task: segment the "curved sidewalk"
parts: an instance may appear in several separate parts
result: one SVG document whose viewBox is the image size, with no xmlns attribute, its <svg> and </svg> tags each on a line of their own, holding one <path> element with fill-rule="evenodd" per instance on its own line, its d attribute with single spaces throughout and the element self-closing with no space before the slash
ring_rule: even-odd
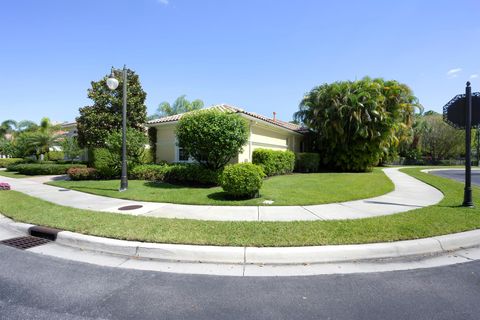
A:
<svg viewBox="0 0 480 320">
<path fill-rule="evenodd" d="M 382 196 L 367 199 L 338 203 L 302 206 L 226 206 L 186 205 L 125 200 L 94 195 L 42 184 L 42 179 L 34 178 L 16 179 L 4 177 L 0 177 L 2 181 L 8 182 L 14 190 L 60 205 L 83 209 L 124 214 L 169 218 L 227 221 L 283 221 L 355 219 L 394 214 L 436 204 L 443 198 L 443 194 L 435 188 L 399 171 L 397 167 L 382 169 L 395 185 L 395 190 Z M 119 210 L 119 208 L 139 204 L 141 208 L 130 210 Z"/>
</svg>

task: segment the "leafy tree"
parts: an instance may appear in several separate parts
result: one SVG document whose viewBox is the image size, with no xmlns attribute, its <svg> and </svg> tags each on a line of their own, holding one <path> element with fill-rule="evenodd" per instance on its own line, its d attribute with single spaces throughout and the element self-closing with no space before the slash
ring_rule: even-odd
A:
<svg viewBox="0 0 480 320">
<path fill-rule="evenodd" d="M 424 118 L 426 129 L 421 138 L 422 149 L 426 155 L 430 158 L 433 163 L 435 163 L 439 160 L 458 157 L 465 152 L 465 132 L 462 130 L 458 130 L 450 126 L 443 121 L 442 115 L 434 112 L 428 112 Z"/>
<path fill-rule="evenodd" d="M 347 81 L 321 85 L 312 89 L 303 99 L 300 104 L 300 110 L 293 116 L 298 120 L 313 131 L 315 143 L 322 158 L 323 164 L 334 169 L 345 171 L 363 171 L 368 170 L 395 149 L 401 141 L 408 138 L 408 133 L 413 121 L 415 108 L 420 106 L 418 100 L 407 86 L 396 81 L 386 81 L 382 79 L 372 79 L 367 77 L 358 81 Z"/>
<path fill-rule="evenodd" d="M 105 148 L 96 148 L 93 153 L 93 162 L 95 167 L 103 178 L 110 178 L 119 177 L 121 172 L 122 135 L 122 131 L 118 130 L 109 134 L 105 140 Z M 144 133 L 140 132 L 132 128 L 128 128 L 126 137 L 127 139 L 127 163 L 129 170 L 143 162 L 145 152 L 145 144 L 149 141 Z"/>
<path fill-rule="evenodd" d="M 81 147 L 105 147 L 105 138 L 112 132 L 121 129 L 122 125 L 123 87 L 123 79 L 120 72 L 116 70 L 115 75 L 119 82 L 118 88 L 112 91 L 107 87 L 106 82 L 109 75 L 104 76 L 100 81 L 91 81 L 91 87 L 88 91 L 88 97 L 93 100 L 93 105 L 84 107 L 79 109 L 80 115 L 77 119 L 78 138 L 78 142 Z M 145 103 L 146 95 L 141 86 L 138 75 L 133 71 L 127 68 L 127 127 L 143 133 L 143 126 L 146 120 L 146 107 Z"/>
<path fill-rule="evenodd" d="M 15 154 L 15 147 L 13 143 L 13 141 L 1 138 L 0 139 L 0 155 L 10 156 L 14 156 Z"/>
<path fill-rule="evenodd" d="M 153 115 L 149 117 L 153 119 L 168 116 L 174 115 L 191 111 L 199 110 L 203 108 L 204 104 L 202 100 L 198 99 L 194 100 L 190 102 L 190 101 L 186 99 L 186 95 L 182 95 L 175 100 L 171 106 L 169 102 L 165 101 L 161 103 L 157 109 L 157 112 Z"/>
<path fill-rule="evenodd" d="M 80 156 L 82 154 L 82 150 L 79 146 L 78 144 L 77 137 L 65 137 L 60 143 L 61 146 L 64 154 L 66 158 L 71 160 L 73 164 L 73 160 Z"/>
<path fill-rule="evenodd" d="M 248 125 L 247 121 L 237 114 L 231 113 L 226 113 L 216 110 L 200 110 L 184 115 L 180 120 L 177 126 L 176 131 L 179 146 L 183 147 L 185 151 L 203 166 L 209 169 L 216 170 L 222 168 L 233 158 L 241 152 L 248 139 Z"/>
</svg>

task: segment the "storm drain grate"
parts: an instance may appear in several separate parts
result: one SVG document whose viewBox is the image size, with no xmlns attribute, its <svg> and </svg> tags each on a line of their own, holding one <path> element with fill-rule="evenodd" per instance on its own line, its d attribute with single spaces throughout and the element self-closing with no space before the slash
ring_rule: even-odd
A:
<svg viewBox="0 0 480 320">
<path fill-rule="evenodd" d="M 0 240 L 0 244 L 3 244 L 12 247 L 20 249 L 27 249 L 46 244 L 52 241 L 45 239 L 32 236 L 23 236 L 25 237 L 20 237 L 8 239 L 1 241 Z"/>
</svg>

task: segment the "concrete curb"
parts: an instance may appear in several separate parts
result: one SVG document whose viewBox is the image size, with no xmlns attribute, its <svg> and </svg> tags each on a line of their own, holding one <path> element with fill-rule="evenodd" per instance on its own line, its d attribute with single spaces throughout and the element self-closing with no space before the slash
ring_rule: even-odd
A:
<svg viewBox="0 0 480 320">
<path fill-rule="evenodd" d="M 400 258 L 443 253 L 472 247 L 480 246 L 480 229 L 470 231 L 415 240 L 398 241 L 387 243 L 294 247 L 229 247 L 148 243 L 112 239 L 86 235 L 65 231 L 59 232 L 55 242 L 60 245 L 88 251 L 132 258 L 191 263 L 193 262 L 248 265 L 249 264 L 286 265 L 360 261 Z M 34 225 L 14 222 L 7 218 L 0 218 L 0 225 L 24 233 L 28 233 L 28 229 Z"/>
</svg>

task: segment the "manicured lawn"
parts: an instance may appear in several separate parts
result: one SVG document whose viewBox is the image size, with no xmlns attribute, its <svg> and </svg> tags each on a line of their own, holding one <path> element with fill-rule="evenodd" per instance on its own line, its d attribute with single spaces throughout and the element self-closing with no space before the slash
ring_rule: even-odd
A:
<svg viewBox="0 0 480 320">
<path fill-rule="evenodd" d="M 440 189 L 446 197 L 437 205 L 393 215 L 357 220 L 328 221 L 276 222 L 222 222 L 169 219 L 124 215 L 76 209 L 56 205 L 13 191 L 0 191 L 0 212 L 14 220 L 63 229 L 88 234 L 113 238 L 165 243 L 198 244 L 244 246 L 294 246 L 348 244 L 382 242 L 422 238 L 480 228 L 480 189 L 475 187 L 473 192 L 476 208 L 472 209 L 460 207 L 463 197 L 463 184 L 452 180 L 419 172 L 419 168 L 402 170 Z"/>
<path fill-rule="evenodd" d="M 0 170 L 0 177 L 3 176 L 11 178 L 24 178 L 29 177 L 31 176 L 24 175 L 17 172 L 13 172 L 4 170 Z"/>
<path fill-rule="evenodd" d="M 296 174 L 273 177 L 264 181 L 264 185 L 260 191 L 261 198 L 246 200 L 236 200 L 228 199 L 220 187 L 208 188 L 196 188 L 174 185 L 166 183 L 157 183 L 134 180 L 129 181 L 129 188 L 126 192 L 118 193 L 119 180 L 95 181 L 54 181 L 47 184 L 110 197 L 134 200 L 186 204 L 217 205 L 261 205 L 266 200 L 274 200 L 273 205 L 303 205 L 329 203 L 368 198 L 388 193 L 394 189 L 393 184 L 380 169 L 375 169 L 372 173 L 336 173 Z"/>
</svg>

